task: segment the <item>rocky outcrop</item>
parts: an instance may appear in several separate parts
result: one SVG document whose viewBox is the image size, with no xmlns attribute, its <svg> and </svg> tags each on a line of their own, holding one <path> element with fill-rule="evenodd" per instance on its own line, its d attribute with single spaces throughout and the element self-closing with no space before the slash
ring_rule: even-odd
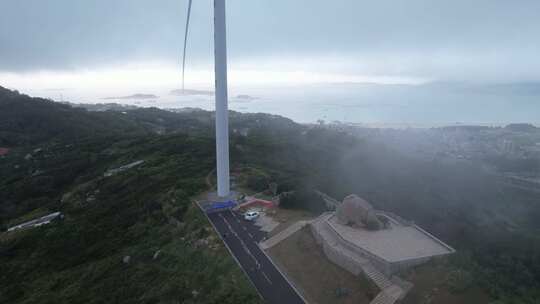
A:
<svg viewBox="0 0 540 304">
<path fill-rule="evenodd" d="M 371 230 L 377 230 L 384 227 L 383 223 L 377 218 L 375 209 L 371 205 L 370 203 L 354 194 L 352 194 L 344 198 L 344 199 L 337 209 L 336 213 L 339 224 L 361 227 L 365 227 Z"/>
</svg>

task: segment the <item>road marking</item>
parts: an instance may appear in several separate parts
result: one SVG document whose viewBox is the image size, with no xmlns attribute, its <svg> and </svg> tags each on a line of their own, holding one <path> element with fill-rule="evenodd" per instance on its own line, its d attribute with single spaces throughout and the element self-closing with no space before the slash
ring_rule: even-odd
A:
<svg viewBox="0 0 540 304">
<path fill-rule="evenodd" d="M 230 209 L 229 211 L 233 216 L 237 222 L 238 223 L 240 223 L 240 221 L 237 214 L 236 213 L 231 211 Z"/>
<path fill-rule="evenodd" d="M 259 262 L 249 249 L 242 238 L 240 238 L 240 237 L 232 227 L 227 219 L 220 213 L 219 215 L 223 220 L 231 232 L 240 242 L 242 247 L 250 257 L 254 260 L 255 264 L 258 269 L 261 268 L 261 264 Z"/>
<path fill-rule="evenodd" d="M 268 282 L 271 286 L 272 284 L 272 282 L 269 278 L 264 271 L 261 271 L 261 272 L 264 277 Z"/>
<path fill-rule="evenodd" d="M 253 239 L 253 235 L 252 234 L 248 232 L 249 237 Z"/>
<path fill-rule="evenodd" d="M 280 274 L 281 276 L 287 283 L 295 292 L 302 300 L 305 304 L 309 303 L 308 302 L 304 297 L 298 290 L 296 287 L 275 263 L 269 255 L 258 245 L 261 251 L 266 258 Z"/>
<path fill-rule="evenodd" d="M 271 285 L 273 285 L 273 283 L 268 276 L 262 269 L 262 265 L 258 261 L 251 253 L 248 248 L 245 249 L 255 262 L 256 270 L 254 267 L 242 264 L 229 246 L 229 242 L 224 239 L 215 224 L 206 213 L 207 218 L 221 238 L 229 252 L 243 271 L 250 282 L 255 288 L 260 298 L 266 300 L 261 293 L 261 287 L 263 286 L 256 285 L 251 276 L 251 275 L 255 275 L 254 271 L 261 273 L 265 280 Z M 294 291 L 295 295 L 301 299 L 302 303 L 308 303 L 303 296 L 289 280 L 268 255 L 265 251 L 261 249 L 253 239 L 258 250 L 263 253 L 263 262 L 265 257 L 271 264 L 273 268 L 279 272 L 278 281 L 284 280 L 290 288 Z M 218 213 L 227 228 L 240 242 L 241 246 L 245 248 L 245 242 L 243 241 L 232 227 L 229 221 L 220 213 Z M 205 211 L 199 206 L 202 212 Z M 250 275 L 247 274 L 249 270 Z"/>
<path fill-rule="evenodd" d="M 244 226 L 242 226 L 243 230 L 246 231 L 247 231 L 247 228 Z"/>
<path fill-rule="evenodd" d="M 240 262 L 237 257 L 229 246 L 227 242 L 221 235 L 218 228 L 217 228 L 215 223 L 214 222 L 205 211 L 197 201 L 195 201 L 196 204 L 207 219 L 211 224 L 215 231 L 217 233 L 227 249 L 230 255 L 231 255 L 245 275 L 250 283 L 254 288 L 257 292 L 258 296 L 263 300 L 265 300 L 265 299 L 261 293 L 260 287 L 258 287 L 250 277 L 247 272 L 245 268 Z"/>
</svg>

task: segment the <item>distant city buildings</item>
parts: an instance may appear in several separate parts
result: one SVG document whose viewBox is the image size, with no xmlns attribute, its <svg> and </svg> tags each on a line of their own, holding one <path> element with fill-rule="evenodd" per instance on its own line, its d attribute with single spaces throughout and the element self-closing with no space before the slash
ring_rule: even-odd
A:
<svg viewBox="0 0 540 304">
<path fill-rule="evenodd" d="M 502 182 L 512 186 L 540 191 L 540 137 L 540 129 L 530 124 L 512 124 L 505 127 L 475 126 L 459 126 L 424 128 L 374 128 L 359 124 L 337 123 L 317 124 L 308 125 L 312 128 L 326 128 L 340 131 L 353 136 L 364 139 L 370 143 L 384 144 L 391 149 L 413 158 L 436 162 L 471 162 L 484 168 L 490 172 L 500 176 Z"/>
<path fill-rule="evenodd" d="M 530 124 L 512 124 L 505 127 L 470 126 L 459 126 L 428 128 L 372 128 L 359 124 L 334 123 L 325 125 L 315 124 L 311 126 L 315 128 L 327 128 L 341 131 L 345 133 L 376 142 L 382 142 L 397 150 L 407 153 L 413 156 L 429 159 L 441 159 L 446 158 L 460 160 L 472 160 L 485 161 L 486 159 L 500 157 L 511 159 L 540 159 L 540 129 Z"/>
</svg>

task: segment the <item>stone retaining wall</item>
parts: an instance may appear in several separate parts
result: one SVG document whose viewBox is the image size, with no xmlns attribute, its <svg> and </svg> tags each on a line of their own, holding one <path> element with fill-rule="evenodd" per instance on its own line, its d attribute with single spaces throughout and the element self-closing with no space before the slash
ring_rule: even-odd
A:
<svg viewBox="0 0 540 304">
<path fill-rule="evenodd" d="M 322 247 L 323 251 L 329 260 L 357 276 L 358 275 L 363 272 L 360 263 L 364 262 L 368 262 L 367 260 L 361 261 L 356 261 L 351 257 L 344 253 L 344 250 L 340 250 L 340 247 L 338 243 L 334 241 L 337 235 L 332 235 L 332 230 L 328 229 L 323 231 L 324 227 L 324 223 L 312 223 L 310 227 L 316 241 Z M 327 234 L 325 238 L 323 234 Z"/>
<path fill-rule="evenodd" d="M 357 254 L 357 250 L 352 250 L 345 245 L 345 240 L 340 237 L 327 221 L 333 215 L 329 214 L 325 214 L 310 223 L 310 229 L 316 241 L 322 248 L 327 258 L 333 263 L 341 267 L 354 275 L 364 275 L 380 288 L 381 292 L 372 302 L 374 304 L 394 304 L 398 299 L 403 299 L 412 286 L 412 284 L 395 276 L 386 275 L 381 272 L 373 265 L 374 261 L 368 258 Z"/>
</svg>

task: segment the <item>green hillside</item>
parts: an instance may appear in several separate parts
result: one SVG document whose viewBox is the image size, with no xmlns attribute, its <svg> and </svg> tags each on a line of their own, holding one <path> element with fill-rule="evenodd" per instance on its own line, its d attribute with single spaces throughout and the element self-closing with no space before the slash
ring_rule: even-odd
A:
<svg viewBox="0 0 540 304">
<path fill-rule="evenodd" d="M 39 99 L 35 99 L 2 90 L 0 100 L 0 113 L 2 124 L 0 142 L 12 149 L 8 156 L 0 160 L 0 216 L 4 223 L 15 223 L 29 213 L 36 215 L 56 211 L 64 212 L 65 218 L 54 224 L 30 230 L 0 235 L 0 303 L 257 303 L 260 299 L 215 235 L 204 217 L 189 198 L 207 189 L 203 179 L 214 166 L 214 145 L 211 138 L 190 136 L 179 128 L 176 132 L 160 136 L 153 134 L 151 128 L 140 121 L 153 116 L 153 110 L 149 110 L 141 119 L 139 111 L 128 115 L 117 113 L 95 113 Z M 110 177 L 103 177 L 105 171 L 134 161 L 145 160 L 141 166 Z M 170 113 L 160 111 L 163 117 Z"/>
<path fill-rule="evenodd" d="M 212 112 L 196 111 L 174 113 L 157 109 L 93 112 L 0 89 L 0 147 L 10 148 L 10 153 L 0 159 L 0 219 L 5 227 L 46 212 L 61 211 L 66 217 L 57 223 L 26 231 L 0 235 L 0 303 L 252 303 L 260 301 L 255 292 L 214 235 L 205 219 L 190 200 L 193 196 L 208 190 L 204 178 L 215 166 Z M 247 184 L 255 190 L 262 190 L 271 182 L 277 183 L 278 193 L 294 190 L 299 194 L 290 206 L 320 212 L 325 209 L 311 194 L 315 188 L 339 199 L 354 192 L 371 202 L 375 207 L 396 213 L 415 222 L 458 250 L 449 262 L 450 271 L 447 278 L 441 278 L 456 294 L 472 288 L 483 289 L 497 303 L 536 303 L 540 297 L 540 209 L 537 192 L 507 186 L 495 175 L 470 162 L 449 162 L 411 157 L 388 145 L 328 128 L 299 125 L 286 118 L 265 114 L 243 114 L 231 112 L 231 169 L 251 168 Z M 144 159 L 141 165 L 109 177 L 103 176 L 107 170 Z"/>
</svg>

